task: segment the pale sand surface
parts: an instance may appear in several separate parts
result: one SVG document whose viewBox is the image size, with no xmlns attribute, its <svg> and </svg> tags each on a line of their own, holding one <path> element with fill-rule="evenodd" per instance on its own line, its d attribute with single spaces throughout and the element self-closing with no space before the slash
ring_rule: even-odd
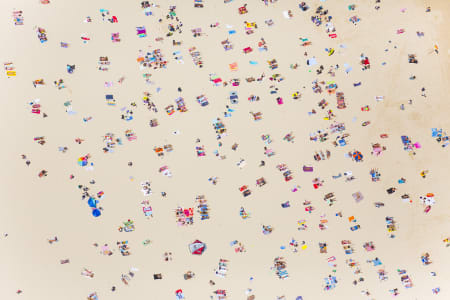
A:
<svg viewBox="0 0 450 300">
<path fill-rule="evenodd" d="M 391 299 L 390 289 L 398 288 L 400 294 L 396 299 L 450 299 L 449 250 L 442 241 L 450 235 L 448 192 L 449 148 L 442 148 L 431 136 L 431 127 L 450 131 L 449 81 L 448 1 L 383 0 L 377 12 L 374 1 L 354 1 L 356 11 L 346 9 L 351 1 L 306 1 L 311 8 L 302 13 L 296 1 L 281 0 L 266 7 L 262 1 L 248 1 L 248 15 L 237 14 L 244 1 L 205 0 L 205 8 L 193 8 L 193 1 L 158 1 L 153 16 L 145 16 L 138 1 L 55 1 L 45 6 L 36 0 L 0 1 L 2 44 L 0 51 L 2 62 L 14 62 L 18 76 L 7 79 L 4 70 L 0 76 L 2 113 L 1 187 L 0 234 L 0 299 L 84 299 L 94 291 L 100 299 L 175 299 L 175 290 L 182 289 L 186 299 L 209 299 L 216 289 L 225 289 L 229 299 L 246 299 L 245 289 L 250 288 L 257 299 L 276 299 L 284 294 L 289 300 L 301 295 L 305 299 Z M 346 124 L 348 146 L 333 147 L 334 135 L 324 143 L 309 141 L 309 133 L 329 127 L 332 121 L 324 120 L 325 113 L 316 104 L 326 98 L 338 121 Z M 197 212 L 193 226 L 177 227 L 174 211 L 177 206 L 195 207 L 195 196 L 204 194 L 210 206 L 210 219 L 201 221 Z M 147 85 L 136 61 L 139 51 L 159 49 L 169 62 L 166 69 L 150 70 L 155 85 Z M 313 94 L 311 81 L 335 81 L 346 97 L 347 109 L 336 109 L 336 95 Z M 78 185 L 90 186 L 90 192 L 105 191 L 102 216 L 94 219 Z M 177 15 L 183 23 L 183 32 L 172 37 L 184 44 L 174 47 L 166 35 L 168 5 L 177 5 Z M 328 38 L 324 26 L 316 27 L 310 19 L 319 4 L 330 11 L 338 38 Z M 281 281 L 271 269 L 274 257 L 285 256 L 289 278 Z M 102 136 L 111 131 L 125 144 L 104 155 Z M 185 100 L 189 111 L 168 116 L 163 109 L 181 95 Z M 207 78 L 213 72 L 225 80 L 241 78 L 241 86 L 214 87 Z M 400 137 L 405 134 L 423 145 L 412 158 L 403 148 Z M 220 116 L 228 131 L 219 148 L 211 121 Z M 277 72 L 285 77 L 276 96 L 270 93 L 268 76 Z M 191 256 L 187 245 L 197 239 L 208 244 L 202 256 Z M 205 65 L 202 70 L 194 65 L 187 49 L 194 46 L 200 51 Z M 418 197 L 434 192 L 436 203 L 427 215 Z M 275 156 L 266 158 L 261 134 L 271 134 Z M 221 258 L 230 260 L 227 278 L 218 278 L 214 273 Z M 145 90 L 151 93 L 159 113 L 149 112 L 141 100 Z M 394 239 L 389 238 L 384 217 L 393 216 L 399 225 Z M 76 163 L 79 157 L 91 153 L 94 171 L 86 171 Z M 284 162 L 293 172 L 294 179 L 286 183 L 275 165 Z M 408 290 L 403 287 L 396 269 L 405 269 L 415 285 Z M 132 122 L 121 120 L 120 108 L 136 103 Z M 336 270 L 337 288 L 324 292 L 324 278 Z M 172 143 L 174 150 L 160 159 L 153 151 L 153 147 Z M 37 98 L 48 117 L 32 114 L 28 102 Z M 145 219 L 139 202 L 148 199 L 154 211 L 154 218 Z M 103 22 L 98 9 L 107 9 L 118 18 L 118 24 Z M 289 247 L 290 238 L 306 242 L 308 249 L 293 253 Z M 128 239 L 132 255 L 122 257 L 115 244 Z M 111 64 L 108 72 L 96 70 L 99 56 L 108 56 Z M 136 230 L 128 234 L 116 229 L 129 218 L 135 222 Z M 365 161 L 357 163 L 343 155 L 355 149 L 362 151 Z M 330 149 L 331 159 L 317 162 L 313 158 L 314 151 Z M 126 287 L 119 278 L 133 267 L 140 269 Z M 12 10 L 24 11 L 24 26 L 13 26 Z M 388 149 L 379 157 L 371 156 L 371 144 L 379 142 Z M 92 243 L 109 244 L 115 254 L 105 257 Z M 358 62 L 361 52 L 370 58 L 371 68 L 363 72 Z M 150 180 L 153 192 L 149 197 L 140 193 L 140 182 Z M 345 261 L 351 258 L 358 261 L 362 276 L 355 275 Z M 351 170 L 356 180 L 332 179 L 332 175 Z M 236 239 L 244 244 L 246 253 L 235 253 L 229 243 Z M 48 42 L 40 44 L 34 26 L 47 30 Z M 340 241 L 351 240 L 356 251 L 346 256 Z M 258 23 L 254 34 L 245 35 L 243 21 Z M 337 202 L 330 208 L 322 199 L 329 192 L 335 192 Z M 382 174 L 380 182 L 371 182 L 369 170 L 377 167 Z M 263 71 L 267 75 L 263 82 L 245 83 L 246 76 L 259 77 Z M 194 98 L 205 93 L 211 104 L 202 108 Z M 350 232 L 349 216 L 355 216 L 362 229 Z M 227 96 L 232 90 L 239 92 L 239 104 L 231 105 Z M 174 176 L 168 179 L 157 171 L 163 165 L 169 166 Z M 267 41 L 268 52 L 259 52 L 256 45 L 262 36 Z M 113 94 L 118 104 L 114 108 L 105 104 L 105 94 Z M 229 37 L 235 48 L 226 52 L 219 43 Z M 137 134 L 137 141 L 127 141 L 123 133 L 130 128 Z M 190 29 L 201 27 L 208 36 L 193 38 Z M 180 49 L 185 64 L 177 64 L 171 53 Z M 247 184 L 253 193 L 244 199 L 238 187 Z M 206 146 L 206 157 L 196 157 L 195 145 Z M 137 38 L 136 26 L 146 26 L 147 38 Z M 376 271 L 384 267 L 389 279 L 380 283 Z M 84 267 L 96 273 L 92 280 L 79 275 Z M 427 251 L 433 263 L 425 267 L 419 258 Z M 361 245 L 372 240 L 377 250 L 367 253 Z M 71 100 L 75 115 L 67 115 L 63 102 Z M 328 230 L 319 230 L 318 225 L 323 214 L 328 220 Z M 262 235 L 261 225 L 271 225 L 275 229 L 271 235 Z M 254 122 L 249 112 L 263 111 L 262 121 Z M 304 200 L 310 200 L 315 209 L 311 214 L 304 211 Z M 298 231 L 297 220 L 307 219 L 308 230 Z M 275 58 L 280 67 L 271 72 L 266 61 Z M 32 81 L 43 77 L 47 85 L 34 89 Z M 356 204 L 351 194 L 360 190 L 365 199 Z M 325 182 L 317 191 L 311 182 L 317 176 Z M 224 117 L 225 104 L 235 108 L 231 118 Z M 281 140 L 291 130 L 295 136 L 294 144 Z M 241 205 L 252 215 L 244 221 L 239 215 Z M 197 276 L 185 282 L 182 274 L 191 269 Z M 53 81 L 62 78 L 67 87 L 58 91 Z M 335 77 L 326 74 L 330 66 L 340 64 Z M 328 254 L 320 254 L 318 242 L 327 242 Z M 308 68 L 305 60 L 315 56 L 319 64 Z M 172 251 L 174 260 L 165 263 L 162 253 Z M 262 97 L 258 103 L 246 101 L 250 93 Z M 408 54 L 416 54 L 419 64 L 408 64 Z M 111 43 L 112 32 L 120 32 L 121 42 Z M 313 45 L 301 47 L 299 37 L 307 37 Z M 314 165 L 314 173 L 303 173 L 302 165 Z M 268 183 L 260 189 L 254 182 L 262 176 Z M 42 147 L 32 138 L 45 135 L 46 143 Z M 355 14 L 362 19 L 355 27 L 348 19 Z M 366 261 L 377 257 L 384 263 L 376 267 Z M 156 117 L 161 125 L 150 129 L 148 121 Z M 408 193 L 413 203 L 403 203 L 399 196 Z M 335 255 L 337 268 L 329 266 L 326 259 Z M 284 19 L 282 12 L 291 8 L 294 18 Z M 227 64 L 238 62 L 239 70 L 231 73 Z M 79 37 L 86 32 L 92 39 L 84 45 Z M 74 74 L 66 73 L 66 64 L 76 64 Z M 238 33 L 228 36 L 226 24 L 232 25 Z M 299 101 L 290 97 L 297 89 L 303 94 Z M 216 149 L 227 158 L 222 161 L 212 153 Z M 25 154 L 32 164 L 27 168 L 20 155 Z M 235 164 L 245 158 L 247 165 L 241 170 Z M 50 245 L 46 240 L 56 235 L 60 241 Z M 351 281 L 363 276 L 365 280 L 354 287 Z M 253 53 L 243 55 L 242 48 L 252 46 Z M 387 195 L 386 188 L 398 187 L 394 195 Z M 345 62 L 354 68 L 349 74 L 344 73 Z M 48 177 L 37 177 L 42 168 L 48 171 Z M 162 273 L 163 280 L 153 281 L 154 273 Z M 337 51 L 330 57 L 324 49 L 332 47 Z M 386 204 L 382 209 L 373 207 L 377 200 Z M 326 70 L 319 76 L 315 71 L 321 64 Z M 60 41 L 71 43 L 68 49 L 60 48 Z M 57 150 L 59 146 L 69 147 L 65 155 Z M 282 96 L 285 104 L 277 105 L 275 97 Z M 281 208 L 281 203 L 290 200 L 291 208 Z M 105 81 L 114 81 L 114 87 L 104 88 Z M 425 180 L 420 175 L 421 170 L 430 170 Z M 272 28 L 263 23 L 268 19 L 275 21 Z M 421 87 L 426 87 L 427 98 L 421 97 Z M 407 179 L 405 185 L 396 183 L 401 176 Z M 439 44 L 439 55 L 433 52 L 433 44 Z M 297 193 L 290 192 L 294 185 L 302 186 Z M 431 292 L 436 286 L 442 289 L 437 296 Z M 298 70 L 289 69 L 291 63 L 299 63 Z M 363 105 L 370 105 L 370 112 L 361 112 Z M 217 175 L 217 186 L 207 181 Z M 70 264 L 61 265 L 59 260 L 69 258 Z M 375 96 L 384 96 L 384 102 L 375 102 Z M 86 139 L 81 145 L 74 142 L 77 137 Z M 122 85 L 116 84 L 121 75 L 126 77 Z M 424 31 L 425 37 L 418 38 L 415 31 Z M 90 116 L 94 118 L 86 124 L 81 118 Z M 146 238 L 152 241 L 147 247 L 141 244 Z M 230 150 L 233 143 L 239 143 L 237 151 Z M 388 139 L 379 139 L 382 133 L 389 133 Z M 405 28 L 405 33 L 396 35 L 398 28 Z M 260 160 L 266 160 L 266 166 L 258 167 Z M 248 60 L 258 61 L 258 65 L 249 65 Z M 93 23 L 82 22 L 89 15 Z M 208 26 L 219 21 L 218 29 Z M 163 43 L 154 39 L 164 35 Z M 314 108 L 318 114 L 307 115 Z M 360 125 L 370 119 L 368 127 Z M 370 296 L 360 294 L 368 289 Z"/>
</svg>

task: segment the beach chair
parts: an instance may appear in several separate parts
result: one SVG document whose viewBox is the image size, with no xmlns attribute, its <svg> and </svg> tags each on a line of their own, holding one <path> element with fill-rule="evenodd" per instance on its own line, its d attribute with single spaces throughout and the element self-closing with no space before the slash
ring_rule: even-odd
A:
<svg viewBox="0 0 450 300">
<path fill-rule="evenodd" d="M 280 270 L 278 273 L 278 275 L 280 279 L 284 279 L 288 278 L 288 272 L 285 270 Z"/>
<path fill-rule="evenodd" d="M 100 57 L 99 60 L 98 65 L 99 63 L 99 70 L 104 71 L 108 71 L 109 69 L 110 62 L 108 61 L 108 57 Z"/>
<path fill-rule="evenodd" d="M 105 95 L 106 100 L 107 104 L 107 105 L 111 106 L 115 106 L 116 104 L 116 102 L 113 96 L 114 95 L 107 94 L 109 95 Z"/>
<path fill-rule="evenodd" d="M 135 230 L 134 222 L 130 220 L 129 220 L 125 222 L 123 222 L 124 227 L 123 225 L 123 227 L 121 226 L 119 229 L 120 232 L 121 230 L 120 228 L 122 228 L 124 232 L 131 232 Z"/>
<path fill-rule="evenodd" d="M 165 108 L 166 112 L 168 115 L 172 115 L 175 111 L 175 109 L 173 105 L 170 105 Z"/>
<path fill-rule="evenodd" d="M 291 19 L 293 16 L 292 12 L 290 11 L 292 10 L 287 10 L 289 11 L 283 11 L 283 16 L 287 19 Z"/>
<path fill-rule="evenodd" d="M 199 147 L 198 145 L 196 148 L 197 157 L 202 157 L 206 155 L 204 148 L 204 146 Z"/>
<path fill-rule="evenodd" d="M 338 92 L 337 94 L 336 92 L 337 102 L 337 108 L 340 109 L 345 109 L 346 107 L 344 95 L 342 92 Z"/>
<path fill-rule="evenodd" d="M 264 186 L 266 183 L 265 179 L 262 177 L 256 180 L 256 185 L 260 187 Z"/>
<path fill-rule="evenodd" d="M 270 225 L 266 226 L 263 225 L 262 227 L 263 229 L 262 231 L 264 235 L 268 235 L 268 234 L 272 233 L 273 229 Z"/>
<path fill-rule="evenodd" d="M 203 0 L 194 0 L 194 7 L 197 8 L 202 8 L 204 7 Z"/>
<path fill-rule="evenodd" d="M 377 274 L 380 281 L 384 281 L 388 279 L 387 274 L 386 276 L 385 270 L 381 269 L 377 271 Z"/>
<path fill-rule="evenodd" d="M 409 54 L 408 57 L 408 61 L 409 63 L 413 63 L 417 64 L 418 62 L 417 58 L 416 60 L 416 55 L 414 54 Z"/>
<path fill-rule="evenodd" d="M 320 253 L 327 253 L 327 244 L 325 243 L 319 243 L 319 247 Z"/>
<path fill-rule="evenodd" d="M 251 192 L 249 188 L 247 187 L 249 186 L 244 185 L 240 187 L 239 190 L 241 193 L 242 191 L 243 196 L 246 197 L 252 194 L 251 193 Z"/>
<path fill-rule="evenodd" d="M 153 119 L 149 121 L 150 128 L 151 127 L 157 127 L 159 124 L 157 119 Z"/>
<path fill-rule="evenodd" d="M 407 276 L 406 274 L 401 276 L 401 281 L 403 285 L 405 288 L 409 288 L 413 287 L 412 281 L 411 280 L 408 275 Z"/>
<path fill-rule="evenodd" d="M 6 75 L 9 77 L 17 76 L 16 75 L 16 73 L 15 68 L 12 62 L 6 62 L 5 64 L 4 62 L 4 67 L 6 71 Z"/>
<path fill-rule="evenodd" d="M 276 59 L 271 60 L 267 61 L 269 65 L 269 68 L 272 70 L 274 70 L 278 68 L 278 65 Z"/>
<path fill-rule="evenodd" d="M 38 37 L 41 43 L 47 42 L 47 39 L 46 30 L 42 28 L 38 27 L 37 29 Z"/>
<path fill-rule="evenodd" d="M 280 171 L 282 172 L 288 169 L 286 164 L 282 163 L 279 164 L 275 167 Z"/>
<path fill-rule="evenodd" d="M 267 146 L 268 145 L 272 142 L 272 141 L 270 137 L 271 136 L 267 134 L 263 134 L 261 137 L 261 138 Z"/>
<path fill-rule="evenodd" d="M 310 8 L 309 7 L 305 2 L 301 2 L 299 5 L 299 7 L 302 11 L 306 11 Z"/>
<path fill-rule="evenodd" d="M 359 229 L 360 227 L 360 225 L 356 225 L 351 227 L 350 228 L 351 231 L 355 231 Z"/>
<path fill-rule="evenodd" d="M 196 47 L 189 48 L 189 52 L 195 65 L 201 68 L 203 67 L 203 63 L 202 59 L 200 55 L 200 52 L 196 50 Z"/>
<path fill-rule="evenodd" d="M 227 270 L 225 269 L 221 268 L 217 270 L 216 269 L 215 273 L 218 277 L 225 278 L 226 276 Z"/>
<path fill-rule="evenodd" d="M 251 112 L 251 113 L 253 117 L 254 121 L 258 121 L 262 120 L 262 112 L 259 112 L 255 113 Z"/>
<path fill-rule="evenodd" d="M 353 249 L 351 249 L 348 245 L 347 248 L 344 248 L 345 254 L 348 255 L 353 253 Z"/>
<path fill-rule="evenodd" d="M 283 203 L 281 203 L 281 207 L 284 208 L 289 208 L 290 207 L 290 203 L 291 202 L 287 201 Z"/>
<path fill-rule="evenodd" d="M 183 98 L 182 97 L 178 97 L 175 101 L 177 106 L 177 110 L 181 112 L 186 112 L 188 111 Z"/>
<path fill-rule="evenodd" d="M 23 25 L 24 19 L 22 15 L 22 11 L 13 11 L 13 15 L 14 21 L 15 26 L 22 25 Z"/>
<path fill-rule="evenodd" d="M 233 46 L 231 42 L 228 39 L 221 42 L 221 43 L 225 50 L 226 51 L 233 49 Z"/>
<path fill-rule="evenodd" d="M 250 216 L 249 215 L 242 206 L 240 209 L 240 215 L 242 219 L 246 219 Z"/>
<path fill-rule="evenodd" d="M 137 139 L 136 135 L 135 134 L 135 133 L 130 130 L 126 130 L 125 133 L 125 135 L 128 141 L 132 141 Z"/>
<path fill-rule="evenodd" d="M 33 81 L 33 85 L 34 87 L 46 85 L 45 84 L 43 79 L 38 79 Z"/>
<path fill-rule="evenodd" d="M 260 52 L 265 51 L 269 50 L 268 49 L 268 48 L 264 39 L 262 38 L 261 37 L 261 41 L 258 42 L 258 48 Z"/>
<path fill-rule="evenodd" d="M 199 208 L 198 210 L 200 214 L 201 218 L 201 220 L 204 220 L 209 219 L 209 215 L 208 210 L 209 212 L 208 206 L 205 204 L 203 204 L 198 207 Z"/>
<path fill-rule="evenodd" d="M 141 7 L 143 10 L 145 15 L 148 16 L 152 15 L 150 4 L 148 1 L 144 1 L 142 2 L 141 3 Z"/>
<path fill-rule="evenodd" d="M 271 157 L 275 155 L 275 152 L 271 149 L 265 149 L 264 153 L 267 157 Z"/>
<path fill-rule="evenodd" d="M 240 79 L 238 78 L 233 78 L 235 79 L 231 79 L 230 81 L 233 87 L 234 86 L 239 86 L 240 84 Z M 237 69 L 237 63 L 236 65 L 236 71 Z"/>
<path fill-rule="evenodd" d="M 360 18 L 357 16 L 353 16 L 348 20 L 351 22 L 355 25 L 360 22 Z"/>
<path fill-rule="evenodd" d="M 304 165 L 303 168 L 302 168 L 304 172 L 313 172 L 313 167 L 309 167 Z"/>
<path fill-rule="evenodd" d="M 353 193 L 352 196 L 357 203 L 358 203 L 364 199 L 364 198 L 361 192 L 355 192 L 357 193 Z"/>
<path fill-rule="evenodd" d="M 208 99 L 204 96 L 206 95 L 201 95 L 196 97 L 198 103 L 203 107 L 208 105 L 209 104 Z"/>
<path fill-rule="evenodd" d="M 172 177 L 172 174 L 168 167 L 169 166 L 161 166 L 163 167 L 159 168 L 159 173 L 163 173 L 161 174 L 168 177 Z"/>
<path fill-rule="evenodd" d="M 195 274 L 191 271 L 186 272 L 184 275 L 183 274 L 184 280 L 188 280 L 194 278 L 195 276 Z"/>
<path fill-rule="evenodd" d="M 237 93 L 236 91 L 233 91 L 229 92 L 229 97 L 231 104 L 237 104 L 238 102 L 238 98 L 239 98 Z"/>
<path fill-rule="evenodd" d="M 192 29 L 191 32 L 192 32 L 194 37 L 198 37 L 202 35 L 202 29 L 200 28 L 194 28 L 196 29 Z"/>
<path fill-rule="evenodd" d="M 162 147 L 155 147 L 154 149 L 153 147 L 154 152 L 159 156 L 157 157 L 162 157 L 164 156 L 164 152 Z"/>
</svg>

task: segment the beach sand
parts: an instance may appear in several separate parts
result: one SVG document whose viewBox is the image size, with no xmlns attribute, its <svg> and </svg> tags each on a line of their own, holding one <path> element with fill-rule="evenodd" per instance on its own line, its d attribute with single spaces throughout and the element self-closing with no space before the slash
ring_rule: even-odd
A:
<svg viewBox="0 0 450 300">
<path fill-rule="evenodd" d="M 450 299 L 449 249 L 443 241 L 450 236 L 448 190 L 449 151 L 431 137 L 431 127 L 449 131 L 449 22 L 444 18 L 450 11 L 449 1 L 354 1 L 355 11 L 346 8 L 352 2 L 332 1 L 306 1 L 311 8 L 303 13 L 296 2 L 283 0 L 266 5 L 261 1 L 247 2 L 248 14 L 240 15 L 237 9 L 246 3 L 205 0 L 203 8 L 194 8 L 193 1 L 158 1 L 152 16 L 145 16 L 139 1 L 55 1 L 43 5 L 39 1 L 5 0 L 0 3 L 3 43 L 0 53 L 3 62 L 13 62 L 18 76 L 0 75 L 3 132 L 0 225 L 0 299 L 85 299 L 95 291 L 100 299 L 176 299 L 175 290 L 182 289 L 186 299 L 209 299 L 215 290 L 224 289 L 229 299 L 245 299 L 252 294 L 258 299 L 324 299 L 391 299 L 390 289 L 398 288 L 398 299 Z M 193 225 L 176 226 L 175 208 L 194 208 L 197 195 L 206 195 L 211 219 L 201 220 L 195 211 Z M 326 129 L 334 122 L 346 123 L 347 145 L 339 148 L 332 145 L 338 134 L 332 134 L 327 142 L 310 141 L 310 133 Z M 139 50 L 147 51 L 159 49 L 168 61 L 167 68 L 141 70 L 137 61 Z M 314 93 L 310 84 L 315 80 L 334 81 L 345 95 L 346 109 L 336 109 L 336 94 Z M 310 20 L 319 4 L 329 11 L 338 38 L 329 38 L 324 25 L 316 26 Z M 78 185 L 89 186 L 89 193 L 105 192 L 99 204 L 103 209 L 101 217 L 93 217 Z M 176 20 L 165 19 L 170 5 L 176 5 L 176 14 L 183 23 L 182 32 L 166 38 L 167 25 Z M 275 257 L 285 257 L 289 278 L 280 281 L 272 268 Z M 103 153 L 103 135 L 113 133 L 124 141 L 109 153 Z M 185 100 L 188 111 L 167 115 L 164 109 L 180 96 Z M 213 86 L 208 77 L 213 72 L 226 81 L 239 77 L 241 86 Z M 402 135 L 422 144 L 414 156 L 403 150 Z M 227 129 L 227 135 L 217 141 L 212 121 L 219 116 Z M 191 255 L 188 245 L 197 239 L 208 245 L 201 256 Z M 408 289 L 403 287 L 396 269 L 405 269 L 415 285 Z M 220 259 L 227 259 L 229 271 L 224 279 L 214 275 Z M 195 66 L 187 49 L 195 46 L 200 53 L 205 67 Z M 267 159 L 262 134 L 270 134 L 275 155 Z M 294 177 L 287 183 L 275 166 L 286 162 Z M 432 192 L 436 202 L 428 214 L 419 199 Z M 335 288 L 325 292 L 323 279 L 332 273 L 339 280 Z M 393 216 L 399 227 L 390 239 L 384 219 Z M 159 112 L 150 112 L 141 100 L 147 90 Z M 99 11 L 102 7 L 118 18 L 118 23 L 103 22 Z M 122 257 L 115 242 L 128 240 L 131 255 Z M 24 26 L 15 26 L 11 16 L 13 10 L 23 10 Z M 149 219 L 143 215 L 141 201 L 148 199 L 155 215 Z M 128 219 L 134 220 L 135 232 L 118 232 L 118 227 Z M 317 163 L 312 156 L 317 151 L 331 150 L 331 158 Z M 172 144 L 174 150 L 159 158 L 152 148 Z M 111 63 L 107 72 L 97 70 L 100 56 L 108 56 Z M 354 162 L 344 154 L 358 149 L 364 156 L 363 162 Z M 77 160 L 89 153 L 94 170 L 79 166 Z M 132 268 L 139 269 L 126 287 L 119 279 Z M 288 245 L 292 238 L 308 246 L 294 254 Z M 331 177 L 351 170 L 356 179 L 349 182 Z M 355 253 L 346 256 L 340 241 L 351 240 Z M 142 181 L 151 181 L 152 195 L 144 196 L 140 190 Z M 40 98 L 41 114 L 31 114 L 30 101 Z M 35 28 L 45 28 L 49 41 L 40 44 Z M 247 252 L 236 254 L 230 242 L 236 240 L 243 243 Z M 387 148 L 379 157 L 371 155 L 373 142 Z M 122 108 L 133 109 L 133 121 L 121 120 Z M 371 69 L 361 70 L 360 53 L 370 58 Z M 376 167 L 381 174 L 381 181 L 372 183 L 369 170 Z M 244 21 L 258 23 L 252 35 L 245 34 Z M 337 201 L 329 207 L 322 198 L 333 191 Z M 359 276 L 345 263 L 349 258 L 359 263 Z M 240 103 L 231 105 L 228 92 L 237 90 Z M 195 98 L 204 93 L 210 104 L 201 108 Z M 286 79 L 276 84 L 267 78 L 279 72 Z M 220 42 L 228 38 L 235 48 L 225 52 Z M 157 171 L 167 164 L 173 175 L 170 179 Z M 206 157 L 197 157 L 194 147 L 205 145 Z M 109 257 L 99 253 L 105 243 L 115 253 Z M 428 252 L 433 263 L 424 267 L 420 256 Z M 129 142 L 123 134 L 131 128 L 138 138 Z M 116 106 L 106 105 L 105 94 L 114 94 Z M 361 246 L 372 240 L 377 249 L 369 253 Z M 245 198 L 238 188 L 246 184 L 253 193 Z M 245 77 L 258 77 L 264 72 L 264 81 L 247 83 Z M 145 25 L 147 36 L 139 39 L 135 29 Z M 313 189 L 312 180 L 317 177 L 325 181 L 322 187 Z M 376 274 L 384 268 L 389 278 L 381 283 Z M 269 51 L 258 51 L 258 43 L 263 36 Z M 84 267 L 95 272 L 92 279 L 80 275 Z M 263 112 L 263 119 L 255 123 L 250 112 Z M 63 78 L 66 88 L 58 90 L 52 82 Z M 193 37 L 191 30 L 200 26 L 205 36 Z M 357 204 L 351 194 L 360 191 L 365 198 Z M 267 60 L 277 59 L 278 69 L 269 70 Z M 75 115 L 68 114 L 64 102 L 71 100 Z M 306 213 L 303 202 L 309 200 L 316 210 Z M 264 236 L 261 225 L 273 226 L 273 233 Z M 177 63 L 172 53 L 179 50 L 185 64 Z M 332 121 L 323 118 L 329 108 L 337 115 Z M 416 54 L 419 64 L 408 64 L 408 54 Z M 308 230 L 298 231 L 298 220 L 306 220 Z M 113 44 L 110 33 L 120 32 L 121 41 Z M 34 88 L 32 81 L 43 78 L 46 85 Z M 242 206 L 251 216 L 244 220 L 238 213 Z M 320 219 L 328 219 L 327 230 L 319 230 Z M 257 188 L 255 181 L 263 176 L 268 184 Z M 295 137 L 293 144 L 282 139 L 291 131 Z M 223 115 L 227 105 L 235 110 L 230 118 Z M 362 20 L 354 26 L 348 19 L 356 14 Z M 257 103 L 246 100 L 252 93 L 262 98 Z M 328 253 L 319 253 L 319 243 L 327 243 Z M 323 98 L 330 104 L 323 110 L 316 105 Z M 151 129 L 148 121 L 157 117 L 160 125 Z M 196 276 L 184 281 L 183 274 L 190 269 Z M 150 72 L 152 84 L 146 83 L 141 74 Z M 335 255 L 337 267 L 330 266 L 326 260 Z M 307 38 L 313 45 L 303 47 L 299 38 Z M 313 173 L 302 172 L 303 165 L 315 167 Z M 173 261 L 164 261 L 163 253 L 172 252 Z M 335 78 L 326 72 L 338 63 Z M 38 144 L 33 137 L 45 136 L 45 145 Z M 231 72 L 228 65 L 237 61 L 239 70 Z M 66 65 L 76 65 L 73 75 L 66 72 Z M 285 19 L 282 11 L 292 10 L 293 18 Z M 272 83 L 279 88 L 278 94 L 269 94 Z M 309 67 L 306 60 L 315 57 L 318 64 Z M 401 201 L 402 194 L 409 194 L 412 203 Z M 398 189 L 392 196 L 385 192 L 390 186 Z M 380 267 L 366 262 L 379 257 Z M 86 34 L 92 39 L 83 44 L 80 35 Z M 48 170 L 48 177 L 38 178 L 39 171 Z M 302 94 L 300 100 L 291 99 L 296 90 Z M 251 46 L 254 52 L 244 55 L 242 49 Z M 221 160 L 213 153 L 216 149 L 227 158 Z M 247 164 L 241 169 L 236 164 L 243 158 Z M 162 273 L 163 280 L 152 280 L 156 273 Z M 373 202 L 384 202 L 385 207 L 375 208 Z M 285 200 L 292 204 L 288 209 L 280 206 Z M 172 39 L 183 42 L 181 46 L 172 46 Z M 271 18 L 275 24 L 269 27 L 263 22 Z M 325 66 L 322 75 L 315 72 L 320 65 Z M 282 97 L 285 103 L 277 106 L 276 97 Z M 60 48 L 60 42 L 69 42 L 69 48 Z M 430 170 L 425 179 L 420 176 L 422 170 Z M 347 75 L 344 63 L 354 68 Z M 65 154 L 57 150 L 62 146 L 69 147 Z M 362 228 L 351 232 L 350 227 L 357 224 Z M 106 89 L 103 83 L 112 81 L 114 85 Z M 439 54 L 434 53 L 433 45 L 439 44 Z M 396 182 L 402 177 L 408 179 L 403 185 Z M 217 176 L 216 186 L 207 180 Z M 355 286 L 351 283 L 361 277 L 365 278 Z M 432 289 L 439 287 L 441 292 L 434 296 Z M 421 96 L 421 87 L 426 87 L 426 97 Z M 71 259 L 69 264 L 60 264 L 61 259 Z M 330 57 L 325 48 L 336 49 Z M 384 96 L 384 101 L 376 102 L 375 96 Z M 290 191 L 295 185 L 301 186 L 296 193 Z M 390 134 L 388 139 L 379 138 L 382 133 Z M 80 144 L 74 142 L 77 137 L 86 140 Z M 235 143 L 240 144 L 235 152 L 230 147 Z M 60 241 L 48 244 L 55 235 Z M 92 23 L 82 22 L 90 15 Z M 367 104 L 371 111 L 360 111 Z M 353 215 L 357 223 L 347 221 Z M 298 69 L 288 67 L 298 62 Z M 208 26 L 219 21 L 217 28 Z M 360 294 L 368 289 L 370 296 Z M 314 108 L 316 115 L 307 115 Z M 142 245 L 147 238 L 151 245 Z M 425 32 L 418 38 L 416 31 Z"/>
</svg>

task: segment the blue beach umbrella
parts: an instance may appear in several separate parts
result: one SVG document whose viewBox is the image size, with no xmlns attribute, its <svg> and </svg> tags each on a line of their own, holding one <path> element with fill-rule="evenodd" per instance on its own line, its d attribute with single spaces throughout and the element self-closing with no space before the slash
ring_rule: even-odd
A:
<svg viewBox="0 0 450 300">
<path fill-rule="evenodd" d="M 93 208 L 97 208 L 96 207 L 98 201 L 91 197 L 90 197 L 88 201 L 88 205 Z"/>
<path fill-rule="evenodd" d="M 92 215 L 95 217 L 99 217 L 101 215 L 101 211 L 99 209 L 95 209 L 92 211 Z"/>
</svg>

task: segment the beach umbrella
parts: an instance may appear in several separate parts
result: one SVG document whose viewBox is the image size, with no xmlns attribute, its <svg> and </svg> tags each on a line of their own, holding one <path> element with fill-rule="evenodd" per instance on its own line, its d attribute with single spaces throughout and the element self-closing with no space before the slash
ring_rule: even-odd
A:
<svg viewBox="0 0 450 300">
<path fill-rule="evenodd" d="M 91 196 L 88 201 L 88 205 L 91 207 L 96 208 L 97 202 L 98 201 L 93 198 Z"/>
<path fill-rule="evenodd" d="M 357 151 L 354 151 L 352 155 L 353 159 L 357 162 L 361 161 L 363 158 L 363 154 L 362 156 L 361 152 Z"/>
<path fill-rule="evenodd" d="M 99 217 L 101 215 L 101 211 L 99 209 L 95 209 L 92 211 L 92 215 L 95 217 Z"/>
<path fill-rule="evenodd" d="M 87 164 L 87 159 L 84 157 L 80 157 L 78 160 L 78 164 L 81 166 L 86 166 Z"/>
</svg>

